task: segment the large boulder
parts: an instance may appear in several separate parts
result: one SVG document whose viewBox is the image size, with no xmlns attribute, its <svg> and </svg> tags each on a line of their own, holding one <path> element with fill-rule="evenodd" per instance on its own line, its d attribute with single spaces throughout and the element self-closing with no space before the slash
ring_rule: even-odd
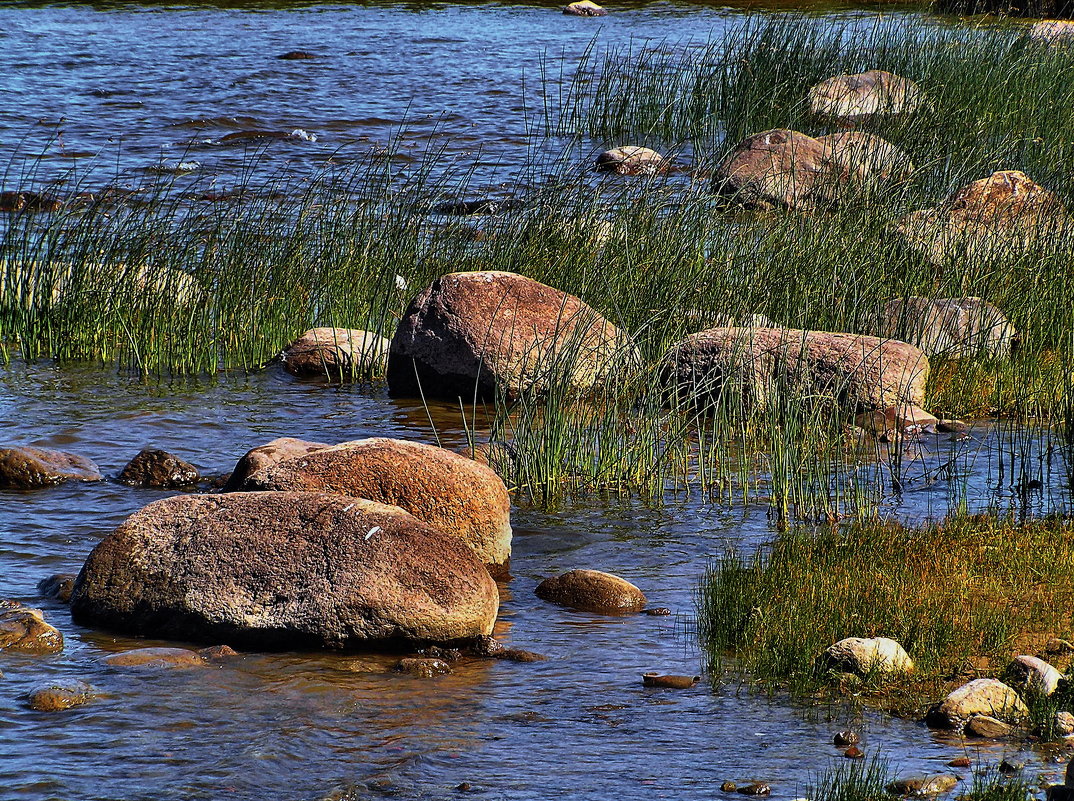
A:
<svg viewBox="0 0 1074 801">
<path fill-rule="evenodd" d="M 968 260 L 1001 257 L 1015 257 L 1051 246 L 1070 226 L 1067 211 L 1058 195 L 1038 184 L 1021 171 L 1005 170 L 973 182 L 951 194 L 941 206 L 909 213 L 899 220 L 895 227 L 910 246 L 939 266 L 956 257 Z"/>
<path fill-rule="evenodd" d="M 290 437 L 281 437 L 252 449 L 242 456 L 223 487 L 224 492 L 238 491 L 249 477 L 260 471 L 292 458 L 304 456 L 315 451 L 330 447 L 328 444 L 312 442 Z"/>
<path fill-rule="evenodd" d="M 538 597 L 549 602 L 583 611 L 607 614 L 621 614 L 638 612 L 645 608 L 647 601 L 643 592 L 633 584 L 617 576 L 600 571 L 576 568 L 559 576 L 546 579 L 535 590 Z"/>
<path fill-rule="evenodd" d="M 292 649 L 322 647 L 342 649 L 470 639 L 491 633 L 498 607 L 497 586 L 485 568 L 464 545 L 399 509 L 363 499 L 322 493 L 268 492 L 218 495 L 183 495 L 160 500 L 135 513 L 93 549 L 77 579 L 71 604 L 74 621 L 133 634 L 196 641 L 229 642 L 253 648 Z"/>
<path fill-rule="evenodd" d="M 1026 706 L 1016 691 L 999 680 L 988 678 L 983 678 L 971 681 L 953 691 L 939 704 L 930 711 L 927 720 L 928 724 L 942 728 L 961 729 L 973 715 L 983 715 L 1008 723 L 1018 723 L 1029 714 Z"/>
<path fill-rule="evenodd" d="M 871 638 L 850 637 L 842 639 L 827 648 L 824 655 L 825 660 L 832 668 L 865 676 L 874 673 L 904 673 L 913 671 L 914 663 L 901 645 L 895 640 L 883 637 Z"/>
<path fill-rule="evenodd" d="M 928 356 L 940 356 L 946 358 L 966 358 L 981 355 L 1004 358 L 1009 356 L 1017 335 L 1015 328 L 996 306 L 978 297 L 936 298 L 914 296 L 889 300 L 884 306 L 877 332 L 879 336 L 895 338 L 916 345 Z"/>
<path fill-rule="evenodd" d="M 346 380 L 358 376 L 382 373 L 386 365 L 389 342 L 384 338 L 370 331 L 325 327 L 308 330 L 286 347 L 280 355 L 281 362 L 287 371 L 296 376 L 328 378 L 334 380 Z"/>
<path fill-rule="evenodd" d="M 909 178 L 915 168 L 909 155 L 893 144 L 875 134 L 850 130 L 818 137 L 817 140 L 831 148 L 833 158 L 843 165 L 848 174 L 862 184 L 874 184 L 884 181 L 900 181 Z"/>
<path fill-rule="evenodd" d="M 1028 655 L 1021 655 L 1016 657 L 1007 668 L 1006 677 L 1010 685 L 1021 691 L 1047 696 L 1055 693 L 1064 677 L 1060 671 L 1047 662 L 1037 657 Z"/>
<path fill-rule="evenodd" d="M 714 188 L 721 194 L 748 208 L 763 209 L 781 207 L 806 209 L 831 203 L 851 180 L 851 173 L 829 144 L 797 131 L 782 129 L 775 129 L 751 135 L 738 144 L 713 172 Z"/>
<path fill-rule="evenodd" d="M 5 651 L 41 655 L 59 653 L 63 648 L 63 637 L 61 632 L 46 622 L 41 611 L 16 602 L 3 600 L 0 604 L 0 651 Z"/>
<path fill-rule="evenodd" d="M 0 490 L 7 489 L 25 490 L 57 485 L 69 480 L 89 481 L 100 481 L 103 477 L 95 464 L 85 457 L 61 451 L 31 447 L 16 447 L 12 448 L 0 448 Z"/>
<path fill-rule="evenodd" d="M 252 474 L 241 486 L 241 490 L 298 491 L 329 492 L 358 497 L 399 507 L 448 535 L 463 542 L 495 575 L 506 573 L 511 551 L 510 499 L 506 486 L 496 473 L 488 467 L 451 451 L 422 443 L 383 438 L 369 438 L 320 449 L 282 461 Z"/>
<path fill-rule="evenodd" d="M 713 328 L 691 335 L 670 348 L 661 360 L 660 370 L 664 384 L 681 400 L 691 400 L 705 406 L 719 401 L 746 413 L 765 408 L 771 398 L 781 393 L 804 398 L 826 398 L 855 413 L 909 404 L 923 406 L 929 366 L 923 351 L 908 343 L 852 334 L 786 329 L 742 328 Z"/>
<path fill-rule="evenodd" d="M 180 458 L 160 449 L 145 448 L 134 457 L 123 469 L 116 480 L 130 486 L 169 489 L 188 487 L 196 484 L 200 477 L 198 468 Z"/>
<path fill-rule="evenodd" d="M 926 105 L 925 94 L 913 81 L 883 70 L 870 70 L 862 73 L 837 75 L 820 82 L 809 90 L 807 96 L 811 111 L 815 115 L 848 123 L 852 123 L 882 115 L 909 114 L 917 111 Z"/>
<path fill-rule="evenodd" d="M 574 296 L 519 275 L 496 271 L 452 273 L 437 279 L 411 302 L 396 330 L 391 345 L 387 374 L 390 393 L 397 397 L 434 397 L 456 399 L 490 398 L 499 393 L 512 398 L 529 391 L 542 392 L 559 380 L 578 391 L 589 390 L 603 381 L 612 371 L 637 358 L 637 352 L 626 335 L 595 311 Z"/>
</svg>

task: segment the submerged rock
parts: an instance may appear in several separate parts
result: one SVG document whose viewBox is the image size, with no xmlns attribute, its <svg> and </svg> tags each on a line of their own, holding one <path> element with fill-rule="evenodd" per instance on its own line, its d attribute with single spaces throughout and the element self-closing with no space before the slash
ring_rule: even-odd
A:
<svg viewBox="0 0 1074 801">
<path fill-rule="evenodd" d="M 610 172 L 620 175 L 628 176 L 645 175 L 654 175 L 666 172 L 671 168 L 671 162 L 656 151 L 649 148 L 638 146 L 622 146 L 605 151 L 598 155 L 595 166 L 597 172 Z"/>
<path fill-rule="evenodd" d="M 239 486 L 240 490 L 329 492 L 362 498 L 398 507 L 464 544 L 497 576 L 507 572 L 511 553 L 510 496 L 504 483 L 491 468 L 446 449 L 411 441 L 382 438 L 371 438 L 318 449 L 284 460 L 253 473 Z"/>
<path fill-rule="evenodd" d="M 645 608 L 647 600 L 644 594 L 638 587 L 615 575 L 595 570 L 571 570 L 559 576 L 544 580 L 535 590 L 538 597 L 549 602 L 583 611 L 607 614 L 627 614 L 639 612 Z"/>
<path fill-rule="evenodd" d="M 449 664 L 440 658 L 415 657 L 401 659 L 395 666 L 395 671 L 422 677 L 429 678 L 439 675 L 450 674 L 452 670 Z"/>
<path fill-rule="evenodd" d="M 168 647 L 146 647 L 118 653 L 101 658 L 102 663 L 115 667 L 162 668 L 182 668 L 203 667 L 208 664 L 207 659 L 198 651 L 189 649 Z"/>
<path fill-rule="evenodd" d="M 351 648 L 459 640 L 490 633 L 499 607 L 497 587 L 486 569 L 463 544 L 396 507 L 348 496 L 301 492 L 262 492 L 174 497 L 157 501 L 131 516 L 92 551 L 76 583 L 71 603 L 74 621 L 135 634 L 198 641 L 227 641 L 253 648 L 292 649 L 315 647 Z"/>
<path fill-rule="evenodd" d="M 389 341 L 370 331 L 338 328 L 315 328 L 307 331 L 286 347 L 280 355 L 281 361 L 286 370 L 296 376 L 309 377 L 323 377 L 335 380 L 347 380 L 363 374 L 382 374 L 386 366 Z"/>
<path fill-rule="evenodd" d="M 46 622 L 42 612 L 14 601 L 0 600 L 0 651 L 5 651 L 40 655 L 55 654 L 63 650 L 64 641 L 61 632 Z"/>
<path fill-rule="evenodd" d="M 886 789 L 895 794 L 909 796 L 923 797 L 940 795 L 951 791 L 959 783 L 959 777 L 948 774 L 939 774 L 937 775 L 917 775 L 899 778 L 887 785 Z"/>
<path fill-rule="evenodd" d="M 1006 675 L 1009 684 L 1018 690 L 1035 694 L 1048 696 L 1054 694 L 1064 677 L 1062 673 L 1049 663 L 1035 656 L 1023 655 L 1016 657 L 1007 668 Z"/>
<path fill-rule="evenodd" d="M 807 94 L 811 111 L 814 115 L 852 123 L 879 116 L 913 113 L 925 107 L 926 101 L 924 93 L 913 81 L 883 70 L 870 70 L 862 73 L 838 75 L 827 79 L 812 87 Z"/>
<path fill-rule="evenodd" d="M 197 483 L 200 478 L 199 470 L 193 465 L 165 451 L 158 449 L 145 448 L 126 465 L 118 476 L 118 482 L 131 486 L 168 489 L 174 489 L 191 486 Z"/>
<path fill-rule="evenodd" d="M 928 356 L 938 356 L 949 359 L 964 358 L 986 355 L 996 358 L 1008 358 L 1017 339 L 1016 329 L 996 306 L 978 297 L 932 298 L 914 296 L 890 300 L 884 305 L 877 335 L 905 341 L 917 346 Z"/>
<path fill-rule="evenodd" d="M 36 711 L 61 711 L 85 704 L 94 698 L 95 691 L 91 685 L 79 680 L 61 680 L 36 686 L 27 694 L 27 703 L 30 708 Z"/>
<path fill-rule="evenodd" d="M 920 433 L 940 433 L 941 421 L 950 424 L 958 421 L 942 421 L 919 407 L 908 404 L 898 405 L 881 410 L 864 413 L 855 418 L 855 425 L 885 441 L 890 441 L 899 436 Z"/>
<path fill-rule="evenodd" d="M 751 783 L 738 787 L 737 792 L 744 795 L 755 796 L 766 796 L 771 794 L 771 788 L 769 784 L 764 782 L 751 782 Z"/>
<path fill-rule="evenodd" d="M 687 689 L 693 687 L 700 681 L 701 676 L 669 675 L 663 675 L 657 672 L 647 672 L 642 674 L 643 685 L 647 687 L 655 687 L 679 689 Z"/>
<path fill-rule="evenodd" d="M 288 459 L 304 456 L 315 451 L 330 447 L 328 444 L 311 442 L 290 437 L 282 437 L 252 449 L 240 459 L 223 487 L 223 492 L 231 492 L 240 490 L 248 479 L 259 471 L 267 469 Z"/>
<path fill-rule="evenodd" d="M 832 668 L 865 676 L 874 673 L 904 673 L 913 671 L 914 667 L 913 661 L 897 641 L 885 637 L 869 638 L 852 637 L 843 639 L 829 647 L 824 654 L 825 659 Z"/>
<path fill-rule="evenodd" d="M 44 597 L 53 599 L 65 604 L 69 603 L 74 582 L 76 577 L 75 574 L 55 574 L 40 581 L 37 586 L 39 593 Z"/>
<path fill-rule="evenodd" d="M 587 17 L 594 17 L 605 16 L 608 12 L 601 6 L 590 0 L 576 0 L 576 2 L 571 2 L 563 8 L 563 13 L 567 15 L 571 15 Z"/>
<path fill-rule="evenodd" d="M 85 457 L 61 451 L 29 447 L 0 448 L 0 490 L 7 489 L 24 490 L 53 486 L 69 480 L 75 480 L 87 482 L 100 481 L 103 477 L 95 464 Z"/>
<path fill-rule="evenodd" d="M 970 717 L 965 726 L 965 733 L 978 737 L 990 739 L 996 739 L 1008 736 L 1015 729 L 1010 725 L 988 715 L 975 714 Z"/>
<path fill-rule="evenodd" d="M 1066 210 L 1059 196 L 1038 184 L 1021 171 L 1005 170 L 974 182 L 955 192 L 940 206 L 910 213 L 899 220 L 895 227 L 909 245 L 938 266 L 953 258 L 972 260 L 1022 256 L 1029 252 L 1054 246 L 1070 223 Z"/>
<path fill-rule="evenodd" d="M 52 213 L 60 210 L 64 204 L 61 199 L 53 195 L 32 191 L 8 191 L 0 192 L 0 212 L 7 212 Z"/>
<path fill-rule="evenodd" d="M 924 403 L 929 364 L 921 350 L 906 343 L 852 334 L 780 329 L 714 328 L 690 336 L 670 348 L 662 358 L 660 369 L 665 385 L 681 399 L 708 406 L 722 400 L 732 408 L 747 412 L 765 409 L 771 397 L 793 392 L 803 398 L 825 398 L 845 406 L 850 413 Z"/>
<path fill-rule="evenodd" d="M 836 733 L 833 738 L 833 743 L 837 746 L 845 747 L 858 744 L 860 741 L 860 735 L 856 732 L 852 730 L 844 730 Z"/>
<path fill-rule="evenodd" d="M 930 725 L 941 728 L 961 729 L 973 715 L 986 715 L 1007 723 L 1019 723 L 1029 714 L 1024 703 L 1015 690 L 998 680 L 989 678 L 983 678 L 971 681 L 953 691 L 939 704 L 929 711 L 925 721 Z"/>
<path fill-rule="evenodd" d="M 626 335 L 578 298 L 517 274 L 493 271 L 448 274 L 437 279 L 411 302 L 392 339 L 387 374 L 389 389 L 394 397 L 434 397 L 455 400 L 490 399 L 498 393 L 512 398 L 528 392 L 542 392 L 560 382 L 577 391 L 591 390 L 611 374 L 637 361 L 637 352 Z"/>
<path fill-rule="evenodd" d="M 315 59 L 318 57 L 311 52 L 299 50 L 294 50 L 277 56 L 276 58 L 282 60 L 308 60 Z"/>
</svg>

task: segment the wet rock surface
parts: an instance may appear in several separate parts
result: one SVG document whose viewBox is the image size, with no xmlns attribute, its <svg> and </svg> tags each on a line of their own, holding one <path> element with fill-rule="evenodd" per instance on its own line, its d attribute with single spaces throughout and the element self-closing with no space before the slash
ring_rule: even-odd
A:
<svg viewBox="0 0 1074 801">
<path fill-rule="evenodd" d="M 27 704 L 29 708 L 36 711 L 49 712 L 61 711 L 86 704 L 95 697 L 95 689 L 85 682 L 77 680 L 65 680 L 38 685 L 27 694 Z"/>
<path fill-rule="evenodd" d="M 411 441 L 382 438 L 371 438 L 319 449 L 279 462 L 250 475 L 239 488 L 244 491 L 321 491 L 362 498 L 399 507 L 465 545 L 496 575 L 506 574 L 511 554 L 510 496 L 503 481 L 488 467 L 446 449 Z"/>
<path fill-rule="evenodd" d="M 622 146 L 605 151 L 597 156 L 595 168 L 598 172 L 606 172 L 624 176 L 655 175 L 668 171 L 672 164 L 656 151 L 649 148 L 638 146 Z"/>
<path fill-rule="evenodd" d="M 41 611 L 13 601 L 0 600 L 0 652 L 21 653 L 36 655 L 46 655 L 58 653 L 63 650 L 64 642 L 62 634 L 59 630 L 47 623 Z"/>
<path fill-rule="evenodd" d="M 547 601 L 582 611 L 609 614 L 627 614 L 639 612 L 646 607 L 647 600 L 643 592 L 636 586 L 617 576 L 600 571 L 579 569 L 569 571 L 559 576 L 544 580 L 535 590 L 538 597 Z"/>
<path fill-rule="evenodd" d="M 123 469 L 116 480 L 129 486 L 164 489 L 175 489 L 193 486 L 200 480 L 200 473 L 196 467 L 180 458 L 160 449 L 146 448 L 134 457 Z"/>
<path fill-rule="evenodd" d="M 401 659 L 393 669 L 398 672 L 426 678 L 452 673 L 452 667 L 445 661 L 441 659 L 428 657 L 413 657 Z"/>
<path fill-rule="evenodd" d="M 642 675 L 643 685 L 647 687 L 655 687 L 675 689 L 688 689 L 694 687 L 700 680 L 701 676 L 669 675 L 663 675 L 657 672 L 647 672 Z"/>
<path fill-rule="evenodd" d="M 387 374 L 389 390 L 394 397 L 430 397 L 458 400 L 489 399 L 499 393 L 512 398 L 524 392 L 542 392 L 555 382 L 583 392 L 600 384 L 612 371 L 634 362 L 638 355 L 626 335 L 578 298 L 520 275 L 496 271 L 451 273 L 436 280 L 410 303 L 392 339 Z"/>
<path fill-rule="evenodd" d="M 61 451 L 31 447 L 15 447 L 11 448 L 0 448 L 0 490 L 8 489 L 21 490 L 36 489 L 56 485 L 69 480 L 86 481 L 101 481 L 103 477 L 95 464 L 86 457 Z"/>
<path fill-rule="evenodd" d="M 104 657 L 101 661 L 105 664 L 114 667 L 159 669 L 172 668 L 188 668 L 203 667 L 208 664 L 208 660 L 196 650 L 172 647 L 146 647 L 118 653 Z"/>
<path fill-rule="evenodd" d="M 498 609 L 498 589 L 485 568 L 464 545 L 397 508 L 362 499 L 320 493 L 262 492 L 207 496 L 180 496 L 159 500 L 131 516 L 92 551 L 73 589 L 72 614 L 77 622 L 131 633 L 197 641 L 225 641 L 254 648 L 282 649 L 367 647 L 412 642 L 444 642 L 490 633 Z"/>
<path fill-rule="evenodd" d="M 308 330 L 286 347 L 280 355 L 281 362 L 286 370 L 293 375 L 304 377 L 321 377 L 331 380 L 347 380 L 363 375 L 381 375 L 386 367 L 389 341 L 373 332 L 363 330 L 321 327 Z"/>
<path fill-rule="evenodd" d="M 44 597 L 52 599 L 64 604 L 69 603 L 76 575 L 72 574 L 55 574 L 40 581 L 37 586 L 39 593 Z"/>
<path fill-rule="evenodd" d="M 898 795 L 920 797 L 930 797 L 944 794 L 953 790 L 959 781 L 958 777 L 948 774 L 940 774 L 936 775 L 918 775 L 902 777 L 889 784 L 886 789 L 890 792 Z"/>
</svg>

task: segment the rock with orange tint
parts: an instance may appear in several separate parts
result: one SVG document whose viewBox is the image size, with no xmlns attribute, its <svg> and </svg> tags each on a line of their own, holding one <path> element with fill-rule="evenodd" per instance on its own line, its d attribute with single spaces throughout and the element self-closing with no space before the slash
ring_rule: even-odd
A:
<svg viewBox="0 0 1074 801">
<path fill-rule="evenodd" d="M 583 611 L 605 614 L 624 614 L 640 612 L 647 604 L 646 596 L 637 586 L 615 575 L 596 570 L 576 569 L 543 581 L 536 589 L 537 596 L 543 600 Z"/>
<path fill-rule="evenodd" d="M 208 662 L 198 651 L 189 649 L 169 647 L 147 647 L 117 653 L 104 657 L 101 661 L 105 664 L 115 667 L 126 667 L 158 669 L 163 668 L 180 668 L 203 667 L 207 666 Z"/>
<path fill-rule="evenodd" d="M 101 481 L 103 477 L 94 463 L 86 457 L 61 451 L 32 447 L 0 448 L 0 490 L 7 489 L 25 490 L 53 486 L 69 480 L 86 481 Z"/>
<path fill-rule="evenodd" d="M 861 73 L 840 75 L 829 78 L 812 87 L 808 93 L 808 100 L 812 114 L 849 123 L 854 123 L 874 117 L 913 113 L 924 107 L 927 101 L 923 92 L 913 81 L 883 70 L 871 70 Z"/>
<path fill-rule="evenodd" d="M 373 332 L 350 329 L 321 327 L 308 330 L 284 349 L 280 356 L 281 361 L 286 370 L 296 376 L 309 377 L 321 377 L 333 380 L 347 380 L 357 376 L 382 374 L 386 365 L 389 342 Z"/>
<path fill-rule="evenodd" d="M 920 252 L 933 263 L 942 264 L 953 258 L 972 260 L 1001 257 L 1017 257 L 1033 251 L 1052 247 L 1070 227 L 1070 219 L 1061 198 L 1020 171 L 1004 170 L 973 182 L 951 194 L 941 206 L 909 213 L 898 221 L 896 228 L 911 247 Z"/>
<path fill-rule="evenodd" d="M 738 328 L 715 328 L 693 334 L 671 347 L 661 360 L 660 372 L 673 397 L 705 405 L 725 403 L 733 410 L 747 413 L 766 408 L 773 397 L 826 398 L 854 413 L 908 405 L 923 406 L 929 363 L 920 349 L 906 343 L 853 334 L 788 329 Z"/>
<path fill-rule="evenodd" d="M 637 361 L 637 352 L 628 336 L 578 298 L 528 278 L 508 272 L 486 271 L 447 274 L 437 279 L 411 302 L 396 330 L 391 345 L 387 373 L 389 389 L 394 397 L 432 397 L 466 401 L 544 391 L 555 384 L 582 392 L 594 388 L 618 370 Z"/>
<path fill-rule="evenodd" d="M 506 573 L 511 551 L 510 499 L 506 486 L 494 471 L 478 462 L 445 449 L 421 443 L 387 438 L 370 438 L 324 448 L 285 460 L 254 473 L 239 488 L 248 491 L 306 491 L 329 492 L 362 498 L 399 507 L 447 535 L 464 543 L 476 557 L 498 575 Z"/>
<path fill-rule="evenodd" d="M 40 610 L 26 606 L 16 601 L 0 600 L 0 651 L 40 655 L 54 654 L 63 650 L 64 641 L 61 632 L 46 622 L 43 614 Z"/>
<path fill-rule="evenodd" d="M 464 545 L 396 507 L 342 495 L 300 492 L 260 492 L 217 495 L 183 495 L 160 500 L 135 513 L 93 549 L 76 582 L 71 604 L 73 619 L 79 623 L 137 635 L 193 641 L 228 642 L 251 648 L 296 650 L 317 647 L 348 649 L 463 640 L 491 633 L 499 602 L 497 586 L 485 568 Z"/>
<path fill-rule="evenodd" d="M 253 448 L 241 457 L 224 486 L 222 491 L 229 492 L 239 490 L 247 479 L 254 474 L 288 459 L 302 456 L 331 446 L 326 444 L 307 441 L 290 437 L 281 437 L 263 445 Z"/>
</svg>

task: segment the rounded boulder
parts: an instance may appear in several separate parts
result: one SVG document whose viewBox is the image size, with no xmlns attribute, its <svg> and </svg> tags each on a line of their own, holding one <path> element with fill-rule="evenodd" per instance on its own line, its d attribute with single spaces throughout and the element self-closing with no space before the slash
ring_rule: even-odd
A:
<svg viewBox="0 0 1074 801">
<path fill-rule="evenodd" d="M 1024 719 L 1028 714 L 1027 708 L 1017 692 L 1011 687 L 996 679 L 984 678 L 971 681 L 952 691 L 943 701 L 930 711 L 926 721 L 939 728 L 960 729 L 975 715 L 988 716 L 1006 723 L 1015 723 Z"/>
<path fill-rule="evenodd" d="M 71 480 L 90 482 L 100 481 L 103 477 L 95 464 L 85 457 L 61 451 L 29 447 L 0 448 L 0 490 L 9 489 L 19 490 L 34 489 L 56 485 Z"/>
<path fill-rule="evenodd" d="M 867 675 L 873 673 L 902 673 L 914 671 L 914 663 L 901 645 L 895 640 L 883 637 L 871 638 L 852 637 L 843 639 L 829 647 L 825 652 L 825 657 L 829 665 L 835 668 L 860 675 Z"/>
<path fill-rule="evenodd" d="M 638 587 L 620 577 L 600 571 L 583 569 L 575 569 L 558 576 L 546 579 L 535 590 L 538 597 L 549 602 L 583 611 L 604 614 L 628 614 L 640 612 L 647 604 L 646 596 Z"/>
<path fill-rule="evenodd" d="M 459 640 L 490 633 L 498 610 L 498 591 L 489 573 L 462 543 L 450 538 L 401 509 L 358 498 L 321 493 L 261 492 L 205 496 L 185 495 L 159 500 L 131 516 L 92 551 L 76 581 L 71 604 L 74 621 L 132 634 L 193 641 L 230 642 L 251 648 L 272 649 L 332 648 L 347 649 Z"/>
<path fill-rule="evenodd" d="M 304 377 L 319 377 L 337 381 L 350 379 L 356 376 L 382 374 L 386 364 L 389 342 L 384 338 L 370 331 L 339 328 L 319 327 L 307 331 L 284 349 L 280 356 L 284 368 L 293 375 Z"/>
</svg>

